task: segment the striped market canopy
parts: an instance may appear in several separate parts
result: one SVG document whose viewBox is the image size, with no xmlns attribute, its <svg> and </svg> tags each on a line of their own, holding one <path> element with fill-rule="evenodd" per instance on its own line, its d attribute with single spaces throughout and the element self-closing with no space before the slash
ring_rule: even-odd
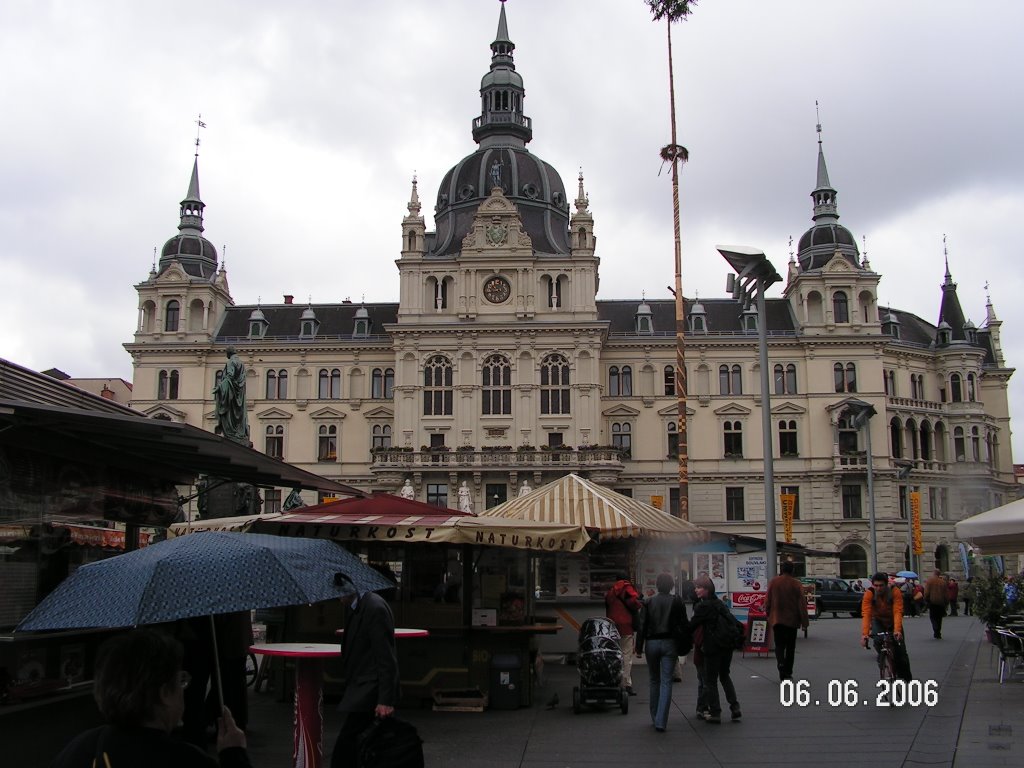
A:
<svg viewBox="0 0 1024 768">
<path fill-rule="evenodd" d="M 500 517 L 577 526 L 581 525 L 600 534 L 601 539 L 643 537 L 672 537 L 692 541 L 706 541 L 707 533 L 691 523 L 672 516 L 651 505 L 631 498 L 572 474 L 569 474 L 529 493 L 482 512 L 480 516 Z"/>
</svg>

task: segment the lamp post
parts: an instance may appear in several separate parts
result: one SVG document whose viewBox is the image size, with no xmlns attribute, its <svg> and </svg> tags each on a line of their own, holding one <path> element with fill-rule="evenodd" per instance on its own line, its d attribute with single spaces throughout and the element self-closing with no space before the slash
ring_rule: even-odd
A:
<svg viewBox="0 0 1024 768">
<path fill-rule="evenodd" d="M 869 421 L 876 413 L 875 407 L 866 402 L 854 399 L 846 402 L 846 409 L 851 415 L 851 426 L 858 430 L 863 428 L 865 433 L 865 445 L 867 461 L 867 485 L 870 541 L 871 551 L 871 574 L 878 573 L 876 522 L 873 486 L 873 461 L 871 441 L 871 433 Z"/>
<path fill-rule="evenodd" d="M 765 303 L 765 289 L 782 279 L 763 251 L 743 246 L 715 246 L 737 274 L 728 274 L 727 291 L 731 292 L 734 299 L 743 301 L 745 307 L 756 300 L 760 366 L 763 446 L 767 576 L 770 580 L 777 574 L 777 551 L 772 437 L 770 403 L 770 377 L 768 369 L 767 338 L 767 323 Z"/>
</svg>

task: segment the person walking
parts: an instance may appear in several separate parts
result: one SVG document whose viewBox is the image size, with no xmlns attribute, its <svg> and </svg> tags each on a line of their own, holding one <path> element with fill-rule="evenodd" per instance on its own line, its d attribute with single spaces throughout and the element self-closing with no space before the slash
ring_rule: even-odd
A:
<svg viewBox="0 0 1024 768">
<path fill-rule="evenodd" d="M 935 569 L 932 576 L 926 580 L 924 587 L 924 600 L 928 608 L 934 639 L 941 639 L 942 621 L 946 611 L 948 600 L 947 585 L 939 569 Z"/>
<path fill-rule="evenodd" d="M 390 606 L 380 595 L 370 591 L 360 595 L 347 577 L 341 573 L 335 575 L 335 584 L 352 588 L 339 599 L 345 609 L 345 625 L 342 643 L 340 680 L 343 692 L 338 710 L 346 715 L 332 755 L 331 768 L 344 768 L 357 766 L 358 737 L 373 723 L 375 718 L 387 718 L 393 716 L 399 695 L 399 675 L 395 643 L 394 619 Z"/>
<path fill-rule="evenodd" d="M 959 585 L 956 579 L 951 574 L 947 580 L 947 595 L 949 610 L 949 616 L 953 617 L 957 616 L 958 607 L 957 607 L 959 592 Z"/>
<path fill-rule="evenodd" d="M 98 768 L 108 766 L 172 766 L 179 768 L 251 768 L 244 732 L 236 725 L 229 709 L 225 706 L 218 721 L 217 747 L 218 758 L 212 757 L 202 748 L 171 736 L 185 710 L 185 692 L 191 680 L 189 673 L 182 669 L 183 647 L 172 635 L 149 629 L 137 629 L 114 637 L 104 643 L 97 657 L 94 684 L 94 698 L 106 724 L 80 734 L 66 746 L 52 763 L 52 768 Z"/>
<path fill-rule="evenodd" d="M 963 603 L 964 605 L 963 610 L 965 616 L 972 616 L 971 608 L 972 582 L 973 577 L 968 577 L 967 579 L 965 588 L 963 592 Z"/>
<path fill-rule="evenodd" d="M 620 572 L 615 583 L 605 596 L 607 617 L 615 624 L 620 636 L 619 644 L 623 659 L 622 683 L 629 697 L 636 695 L 632 682 L 631 673 L 635 648 L 635 632 L 640 622 L 640 612 L 642 605 L 638 592 L 625 573 Z"/>
<path fill-rule="evenodd" d="M 636 634 L 635 645 L 637 655 L 646 654 L 649 679 L 649 705 L 652 722 L 656 732 L 665 732 L 672 701 L 672 686 L 677 658 L 689 652 L 691 644 L 686 608 L 680 596 L 671 594 L 674 584 L 670 573 L 660 573 L 656 580 L 656 593 L 645 602 L 640 629 Z"/>
<path fill-rule="evenodd" d="M 719 680 L 730 708 L 732 719 L 737 721 L 743 716 L 730 673 L 733 649 L 718 645 L 715 641 L 716 634 L 715 629 L 721 617 L 736 622 L 729 610 L 715 594 L 714 584 L 709 577 L 701 577 L 694 583 L 699 602 L 688 625 L 692 633 L 700 628 L 702 633 L 703 679 L 703 698 L 707 708 L 703 718 L 705 722 L 714 724 L 721 723 L 721 706 L 718 688 Z"/>
<path fill-rule="evenodd" d="M 781 573 L 769 582 L 765 602 L 765 612 L 768 617 L 768 625 L 772 627 L 780 681 L 792 679 L 797 633 L 798 629 L 808 629 L 809 619 L 802 584 L 793 576 L 794 566 L 792 562 L 786 561 L 781 564 Z"/>
</svg>

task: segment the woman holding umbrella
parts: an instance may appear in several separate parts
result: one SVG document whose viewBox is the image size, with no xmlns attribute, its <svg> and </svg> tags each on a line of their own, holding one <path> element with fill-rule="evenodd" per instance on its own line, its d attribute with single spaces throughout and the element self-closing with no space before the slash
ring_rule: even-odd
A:
<svg viewBox="0 0 1024 768">
<path fill-rule="evenodd" d="M 117 636 L 105 643 L 98 656 L 93 695 L 107 724 L 80 734 L 62 751 L 53 764 L 53 768 L 113 768 L 117 766 L 136 766 L 193 768 L 250 768 L 245 735 L 236 725 L 228 709 L 224 708 L 218 723 L 217 747 L 220 759 L 215 759 L 195 746 L 172 738 L 171 733 L 181 720 L 184 709 L 184 692 L 189 682 L 189 675 L 182 671 L 182 647 L 175 639 L 156 631 L 141 629 Z"/>
</svg>

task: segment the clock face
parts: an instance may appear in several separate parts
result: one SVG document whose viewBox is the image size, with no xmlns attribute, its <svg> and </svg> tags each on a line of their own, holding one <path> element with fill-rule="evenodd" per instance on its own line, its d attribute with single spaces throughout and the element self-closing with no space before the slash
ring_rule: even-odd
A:
<svg viewBox="0 0 1024 768">
<path fill-rule="evenodd" d="M 493 277 L 486 282 L 483 290 L 484 296 L 490 303 L 501 303 L 507 300 L 510 295 L 510 286 L 507 280 L 501 277 Z"/>
</svg>

